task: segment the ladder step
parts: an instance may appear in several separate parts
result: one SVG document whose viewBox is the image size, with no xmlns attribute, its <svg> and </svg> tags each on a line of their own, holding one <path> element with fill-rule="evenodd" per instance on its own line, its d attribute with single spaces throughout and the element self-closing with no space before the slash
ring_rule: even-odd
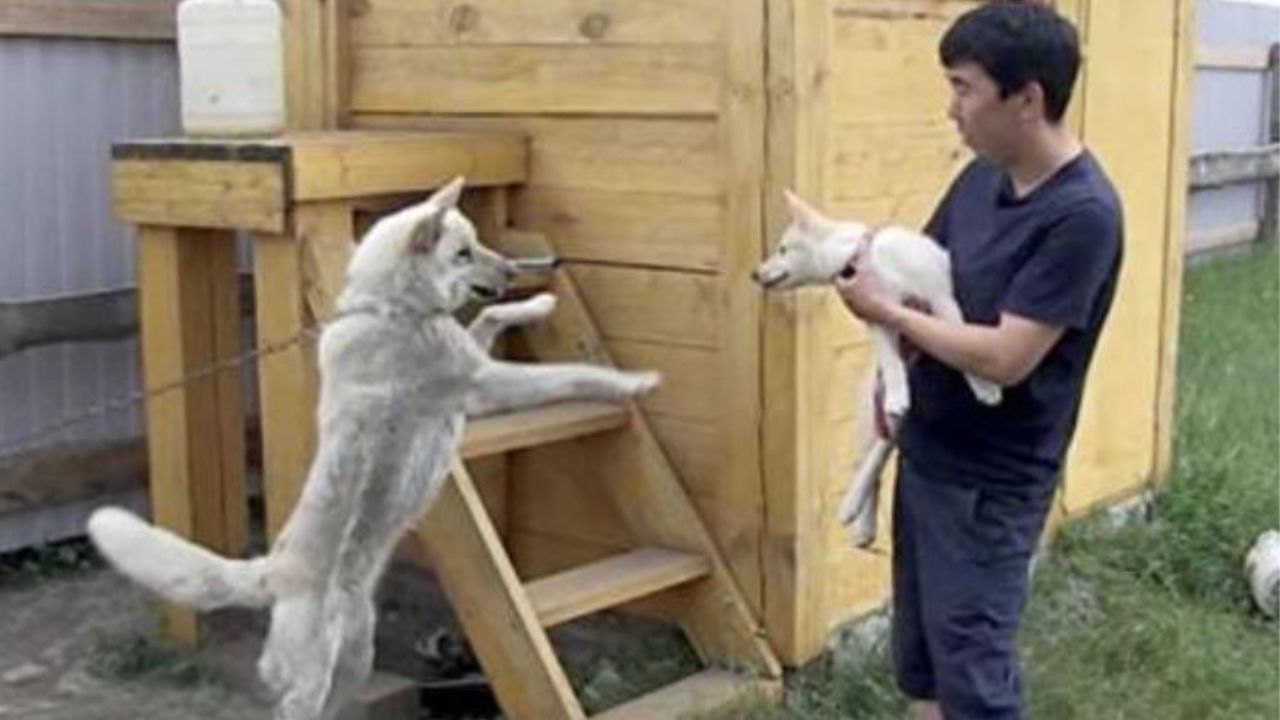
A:
<svg viewBox="0 0 1280 720">
<path fill-rule="evenodd" d="M 749 678 L 725 670 L 709 669 L 593 716 L 591 720 L 675 720 L 696 718 L 709 714 L 744 708 L 754 703 L 775 703 L 781 691 L 781 681 Z"/>
<path fill-rule="evenodd" d="M 601 402 L 566 402 L 468 421 L 459 452 L 463 459 L 471 459 L 585 436 L 623 427 L 629 422 L 630 412 L 628 406 Z"/>
<path fill-rule="evenodd" d="M 536 580 L 526 585 L 526 591 L 543 627 L 550 627 L 602 609 L 619 605 L 708 575 L 711 570 L 710 561 L 701 556 L 653 547 L 639 549 Z"/>
</svg>

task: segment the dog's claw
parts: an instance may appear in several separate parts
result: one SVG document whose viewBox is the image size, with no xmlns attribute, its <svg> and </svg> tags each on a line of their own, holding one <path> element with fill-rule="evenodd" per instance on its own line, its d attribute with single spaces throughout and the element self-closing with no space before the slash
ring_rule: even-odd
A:
<svg viewBox="0 0 1280 720">
<path fill-rule="evenodd" d="M 661 374 L 655 371 L 641 371 L 637 372 L 627 373 L 628 377 L 628 382 L 627 395 L 634 397 L 645 395 L 657 389 L 661 382 Z"/>
</svg>

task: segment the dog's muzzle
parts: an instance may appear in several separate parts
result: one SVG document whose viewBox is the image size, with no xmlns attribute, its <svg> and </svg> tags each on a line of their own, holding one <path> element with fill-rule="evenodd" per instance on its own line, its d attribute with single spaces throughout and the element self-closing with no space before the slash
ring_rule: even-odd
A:
<svg viewBox="0 0 1280 720">
<path fill-rule="evenodd" d="M 766 290 L 774 288 L 788 279 L 789 273 L 784 272 L 767 279 L 760 273 L 759 269 L 752 270 L 751 277 L 752 280 Z"/>
</svg>

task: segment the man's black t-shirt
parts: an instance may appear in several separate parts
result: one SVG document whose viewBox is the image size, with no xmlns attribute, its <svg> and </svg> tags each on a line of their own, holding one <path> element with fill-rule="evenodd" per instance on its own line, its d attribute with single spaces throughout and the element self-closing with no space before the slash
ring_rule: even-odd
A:
<svg viewBox="0 0 1280 720">
<path fill-rule="evenodd" d="M 901 453 L 928 476 L 983 487 L 1042 489 L 1054 484 L 1075 427 L 1085 375 L 1115 292 L 1123 248 L 1122 210 L 1117 194 L 1094 157 L 1085 150 L 1024 197 L 1016 197 L 1007 174 L 983 159 L 974 160 L 956 179 L 925 230 L 950 252 L 955 294 L 967 322 L 996 325 L 1003 311 L 1063 329 L 1065 333 L 1023 383 L 1004 389 L 1003 401 L 993 408 L 979 404 L 961 374 L 924 354 L 910 368 L 911 406 L 900 432 Z"/>
</svg>

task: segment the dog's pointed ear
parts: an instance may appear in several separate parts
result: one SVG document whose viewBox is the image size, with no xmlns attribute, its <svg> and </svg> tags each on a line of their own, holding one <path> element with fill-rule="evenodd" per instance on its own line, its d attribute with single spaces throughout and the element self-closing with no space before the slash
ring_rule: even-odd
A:
<svg viewBox="0 0 1280 720">
<path fill-rule="evenodd" d="M 829 221 L 822 213 L 789 190 L 783 190 L 794 222 L 807 229 L 815 229 L 826 225 Z"/>
<path fill-rule="evenodd" d="M 427 211 L 415 219 L 409 242 L 409 252 L 415 254 L 425 254 L 431 252 L 441 233 L 445 209 L 434 206 L 428 202 Z"/>
<path fill-rule="evenodd" d="M 456 208 L 465 184 L 465 177 L 457 176 L 430 196 L 427 200 L 414 208 L 413 227 L 409 245 L 410 253 L 429 253 L 442 232 L 444 215 L 450 210 Z"/>
<path fill-rule="evenodd" d="M 448 183 L 435 192 L 427 201 L 441 210 L 455 208 L 458 203 L 463 189 L 465 185 L 465 178 L 462 176 L 457 176 Z"/>
</svg>

